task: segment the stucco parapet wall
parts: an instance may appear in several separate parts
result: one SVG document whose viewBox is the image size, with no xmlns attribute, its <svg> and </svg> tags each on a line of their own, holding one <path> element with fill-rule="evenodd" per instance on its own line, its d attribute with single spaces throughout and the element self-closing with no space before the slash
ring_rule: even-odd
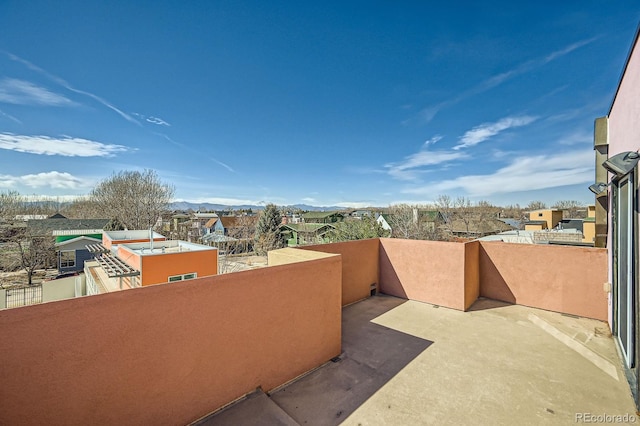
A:
<svg viewBox="0 0 640 426">
<path fill-rule="evenodd" d="M 271 266 L 281 265 L 294 263 L 331 257 L 339 257 L 339 254 L 335 254 L 313 251 L 297 249 L 298 248 L 284 248 L 282 249 L 273 250 L 267 253 L 268 261 L 268 265 Z"/>
<path fill-rule="evenodd" d="M 479 294 L 479 271 L 478 258 L 479 246 L 477 241 L 466 243 L 380 238 L 380 288 L 383 293 L 408 299 L 425 302 L 464 311 L 476 300 Z"/>
</svg>

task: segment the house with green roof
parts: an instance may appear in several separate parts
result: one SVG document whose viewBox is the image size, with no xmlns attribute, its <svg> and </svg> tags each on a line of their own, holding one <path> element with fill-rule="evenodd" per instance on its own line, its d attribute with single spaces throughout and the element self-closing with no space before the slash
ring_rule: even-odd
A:
<svg viewBox="0 0 640 426">
<path fill-rule="evenodd" d="M 27 221 L 27 231 L 33 235 L 52 236 L 55 240 L 57 267 L 60 273 L 79 271 L 84 270 L 84 262 L 92 258 L 92 256 L 86 248 L 86 245 L 101 241 L 104 227 L 109 223 L 109 219 L 68 219 L 59 213 L 47 219 L 36 219 Z"/>
<path fill-rule="evenodd" d="M 304 223 L 334 223 L 342 221 L 344 219 L 344 215 L 338 211 L 325 211 L 327 212 L 319 211 L 312 211 L 303 213 L 302 218 Z"/>
<path fill-rule="evenodd" d="M 328 223 L 299 223 L 295 224 L 284 224 L 280 226 L 280 230 L 289 247 L 294 247 L 298 245 L 326 243 L 330 241 L 326 237 L 329 232 L 335 229 L 335 227 Z"/>
</svg>

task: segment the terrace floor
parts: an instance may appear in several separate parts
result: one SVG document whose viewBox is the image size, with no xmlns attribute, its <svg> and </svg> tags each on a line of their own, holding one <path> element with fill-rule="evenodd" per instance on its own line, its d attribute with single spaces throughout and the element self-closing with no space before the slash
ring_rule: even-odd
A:
<svg viewBox="0 0 640 426">
<path fill-rule="evenodd" d="M 635 406 L 607 325 L 599 321 L 482 299 L 478 300 L 467 313 L 428 304 L 385 296 L 376 296 L 343 308 L 343 353 L 339 358 L 268 394 L 258 390 L 225 409 L 199 421 L 198 425 L 343 425 L 504 424 L 574 424 L 582 413 L 596 415 L 635 415 Z"/>
</svg>

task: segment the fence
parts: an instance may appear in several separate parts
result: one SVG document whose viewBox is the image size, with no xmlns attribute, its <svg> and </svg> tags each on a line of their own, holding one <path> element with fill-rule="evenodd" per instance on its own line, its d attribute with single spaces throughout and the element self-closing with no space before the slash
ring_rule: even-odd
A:
<svg viewBox="0 0 640 426">
<path fill-rule="evenodd" d="M 11 308 L 42 303 L 42 285 L 10 289 L 5 290 L 5 304 L 6 308 Z"/>
</svg>

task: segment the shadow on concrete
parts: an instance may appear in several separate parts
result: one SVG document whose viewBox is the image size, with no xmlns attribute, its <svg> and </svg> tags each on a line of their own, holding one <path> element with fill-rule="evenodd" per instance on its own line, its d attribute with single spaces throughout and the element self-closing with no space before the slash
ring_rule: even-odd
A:
<svg viewBox="0 0 640 426">
<path fill-rule="evenodd" d="M 499 270 L 485 249 L 480 244 L 479 259 L 480 281 L 480 296 L 499 301 L 515 304 L 516 302 L 516 298 L 509 287 Z"/>
<path fill-rule="evenodd" d="M 467 312 L 479 311 L 491 309 L 501 308 L 510 306 L 514 305 L 511 303 L 480 297 L 467 309 Z"/>
<path fill-rule="evenodd" d="M 402 298 L 408 299 L 407 295 L 404 289 L 401 281 L 385 249 L 383 244 L 380 244 L 379 253 L 379 286 L 380 292 Z"/>
<path fill-rule="evenodd" d="M 343 352 L 339 360 L 327 364 L 306 376 L 272 393 L 270 398 L 299 424 L 338 425 L 421 353 L 430 346 L 433 342 L 413 336 L 372 323 L 371 320 L 407 301 L 387 296 L 375 296 L 366 300 L 349 306 L 343 309 Z"/>
</svg>

